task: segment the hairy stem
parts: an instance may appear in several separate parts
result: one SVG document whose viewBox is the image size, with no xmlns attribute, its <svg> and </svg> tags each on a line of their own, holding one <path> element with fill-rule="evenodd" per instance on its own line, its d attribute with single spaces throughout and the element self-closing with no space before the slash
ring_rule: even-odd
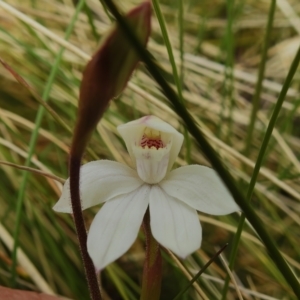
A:
<svg viewBox="0 0 300 300">
<path fill-rule="evenodd" d="M 92 261 L 88 253 L 87 248 L 87 234 L 82 212 L 80 197 L 79 182 L 80 184 L 80 173 L 81 157 L 73 156 L 71 150 L 69 165 L 70 183 L 70 187 L 71 201 L 75 225 L 82 259 L 85 271 L 86 278 L 89 286 L 90 296 L 92 300 L 97 300 L 102 299 L 99 288 L 96 274 L 94 266 Z"/>
</svg>

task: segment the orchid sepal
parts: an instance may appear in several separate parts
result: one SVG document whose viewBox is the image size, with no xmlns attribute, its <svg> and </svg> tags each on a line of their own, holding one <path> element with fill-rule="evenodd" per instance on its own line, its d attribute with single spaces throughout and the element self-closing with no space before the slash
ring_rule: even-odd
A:
<svg viewBox="0 0 300 300">
<path fill-rule="evenodd" d="M 181 167 L 174 170 L 170 170 L 180 150 L 184 137 L 173 127 L 157 117 L 147 116 L 118 127 L 118 131 L 123 138 L 134 166 L 134 170 L 118 162 L 102 161 L 92 162 L 82 167 L 81 195 L 84 208 L 105 202 L 92 223 L 88 237 L 88 245 L 89 253 L 97 269 L 102 269 L 126 252 L 134 241 L 140 228 L 145 211 L 149 208 L 151 232 L 158 243 L 172 251 L 181 258 L 185 258 L 201 246 L 202 238 L 202 231 L 196 210 L 215 215 L 227 214 L 240 210 L 216 172 L 207 167 L 195 165 Z M 64 208 L 59 211 L 67 211 L 66 190 L 55 208 Z M 126 242 L 122 238 L 126 236 Z"/>
</svg>

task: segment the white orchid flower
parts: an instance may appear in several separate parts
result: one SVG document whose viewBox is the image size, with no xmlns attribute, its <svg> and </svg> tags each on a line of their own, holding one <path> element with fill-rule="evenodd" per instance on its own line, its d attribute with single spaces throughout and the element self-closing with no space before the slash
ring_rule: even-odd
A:
<svg viewBox="0 0 300 300">
<path fill-rule="evenodd" d="M 87 243 L 88 251 L 96 268 L 100 270 L 118 258 L 127 251 L 136 239 L 145 213 L 148 207 L 150 212 L 150 223 L 152 234 L 159 243 L 183 258 L 200 248 L 202 237 L 202 231 L 196 210 L 213 215 L 225 215 L 239 210 L 239 208 L 215 171 L 205 166 L 193 165 L 181 167 L 171 171 L 171 169 L 183 143 L 183 135 L 168 124 L 155 116 L 146 116 L 142 118 L 117 127 L 119 132 L 125 142 L 135 168 L 135 170 L 121 163 L 106 160 L 94 161 L 81 166 L 81 176 L 80 189 L 83 209 L 106 202 L 95 217 L 89 230 Z M 70 198 L 69 178 L 65 183 L 61 197 L 53 209 L 59 212 L 72 213 Z"/>
</svg>

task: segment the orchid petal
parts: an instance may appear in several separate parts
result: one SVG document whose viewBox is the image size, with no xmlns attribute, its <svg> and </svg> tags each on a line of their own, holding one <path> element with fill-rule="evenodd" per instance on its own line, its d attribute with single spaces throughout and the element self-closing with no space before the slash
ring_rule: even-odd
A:
<svg viewBox="0 0 300 300">
<path fill-rule="evenodd" d="M 134 164 L 136 167 L 135 156 L 133 152 L 133 147 L 136 143 L 140 141 L 142 137 L 146 127 L 157 130 L 162 133 L 162 139 L 164 139 L 164 135 L 166 136 L 168 135 L 172 137 L 172 147 L 170 151 L 170 156 L 168 166 L 168 172 L 171 169 L 178 155 L 182 145 L 183 141 L 183 135 L 170 125 L 162 120 L 155 116 L 146 116 L 137 120 L 118 126 L 118 130 L 120 134 L 124 140 L 126 144 L 127 149 Z"/>
<path fill-rule="evenodd" d="M 143 183 L 138 177 L 136 171 L 123 164 L 117 162 L 106 160 L 99 161 L 95 161 L 87 163 L 81 167 L 80 185 L 80 189 L 82 204 L 82 210 L 109 200 L 117 196 L 128 193 L 140 187 Z M 55 211 L 68 213 L 72 213 L 72 210 L 70 196 L 70 189 L 69 178 L 65 183 L 62 194 L 59 200 L 53 208 Z"/>
<path fill-rule="evenodd" d="M 102 269 L 125 253 L 133 243 L 137 237 L 139 229 L 148 206 L 150 186 L 146 185 L 143 185 L 136 190 L 125 195 L 121 195 L 105 203 L 93 220 L 88 234 L 87 245 L 89 254 L 93 261 L 95 266 L 98 271 Z"/>
<path fill-rule="evenodd" d="M 164 180 L 159 183 L 160 187 L 169 195 L 177 199 L 182 201 L 193 208 L 199 211 L 213 215 L 225 215 L 240 210 L 240 209 L 227 189 L 216 172 L 210 168 L 203 166 L 191 165 L 187 166 L 181 167 L 170 172 Z"/>
<path fill-rule="evenodd" d="M 150 220 L 151 230 L 154 237 L 160 244 L 169 249 L 179 256 L 183 258 L 200 248 L 202 236 L 202 231 L 196 210 L 192 209 L 191 207 L 167 194 L 158 186 L 152 186 L 150 194 L 150 200 L 149 204 L 150 212 Z"/>
</svg>

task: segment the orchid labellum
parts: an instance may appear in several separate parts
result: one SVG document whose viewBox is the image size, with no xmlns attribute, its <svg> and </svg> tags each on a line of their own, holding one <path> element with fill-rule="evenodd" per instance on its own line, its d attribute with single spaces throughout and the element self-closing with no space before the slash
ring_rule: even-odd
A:
<svg viewBox="0 0 300 300">
<path fill-rule="evenodd" d="M 98 271 L 115 260 L 127 251 L 136 239 L 145 213 L 148 207 L 150 212 L 150 222 L 152 234 L 159 243 L 183 258 L 197 250 L 201 245 L 202 231 L 196 210 L 213 215 L 225 215 L 239 210 L 239 208 L 215 171 L 205 166 L 195 165 L 186 166 L 171 170 L 183 142 L 183 135 L 176 130 L 169 124 L 154 116 L 146 116 L 118 127 L 118 131 L 124 140 L 134 166 L 134 169 L 117 162 L 105 160 L 94 161 L 81 166 L 81 188 L 82 210 L 101 203 L 105 203 L 93 220 L 88 235 L 88 251 Z M 62 194 L 53 210 L 60 212 L 71 213 L 69 179 L 64 186 Z"/>
</svg>

